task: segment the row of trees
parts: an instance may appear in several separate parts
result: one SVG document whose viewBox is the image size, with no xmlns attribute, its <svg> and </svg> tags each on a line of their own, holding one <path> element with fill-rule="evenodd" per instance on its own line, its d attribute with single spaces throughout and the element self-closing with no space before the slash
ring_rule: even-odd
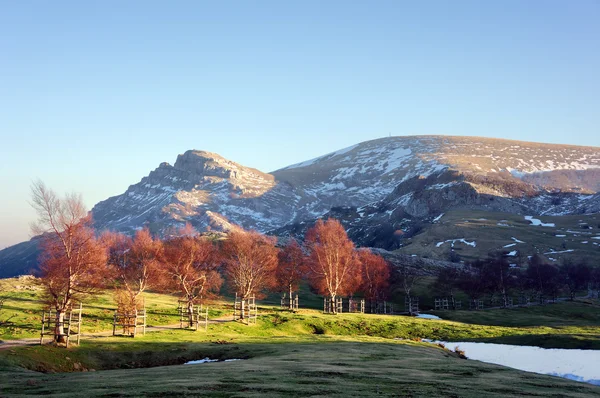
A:
<svg viewBox="0 0 600 398">
<path fill-rule="evenodd" d="M 283 248 L 278 248 L 276 239 L 254 231 L 236 230 L 228 234 L 224 240 L 198 234 L 190 226 L 168 233 L 165 238 L 153 237 L 147 229 L 140 230 L 132 237 L 113 232 L 106 232 L 97 237 L 93 229 L 91 216 L 86 212 L 80 196 L 72 195 L 61 198 L 39 181 L 32 187 L 32 203 L 38 214 L 38 222 L 32 227 L 32 231 L 43 236 L 40 275 L 48 302 L 56 312 L 56 340 L 61 341 L 64 334 L 62 327 L 66 311 L 74 301 L 108 287 L 115 288 L 118 305 L 125 311 L 131 311 L 138 307 L 142 293 L 149 289 L 179 294 L 187 307 L 191 323 L 194 304 L 218 294 L 224 283 L 244 301 L 253 296 L 259 297 L 269 291 L 278 291 L 293 294 L 301 280 L 307 280 L 318 293 L 335 299 L 338 295 L 350 295 L 360 292 L 369 300 L 384 300 L 389 290 L 390 265 L 382 258 L 367 249 L 356 249 L 340 223 L 335 220 L 319 221 L 308 232 L 303 246 L 291 238 Z"/>
<path fill-rule="evenodd" d="M 459 268 L 445 268 L 440 270 L 434 286 L 435 290 L 442 295 L 453 296 L 456 289 L 463 291 L 472 299 L 479 299 L 486 295 L 499 297 L 502 301 L 503 305 L 507 305 L 509 294 L 514 293 L 520 297 L 537 297 L 540 301 L 544 298 L 556 299 L 561 292 L 566 292 L 573 300 L 577 292 L 589 289 L 600 290 L 600 268 L 595 268 L 583 263 L 565 262 L 560 265 L 547 263 L 541 256 L 535 255 L 529 259 L 529 265 L 525 268 L 511 267 L 504 256 L 493 256 L 483 260 L 478 260 Z"/>
</svg>

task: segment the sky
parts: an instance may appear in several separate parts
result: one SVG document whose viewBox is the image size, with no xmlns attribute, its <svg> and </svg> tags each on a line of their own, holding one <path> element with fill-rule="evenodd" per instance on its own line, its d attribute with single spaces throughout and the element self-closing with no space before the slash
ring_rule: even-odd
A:
<svg viewBox="0 0 600 398">
<path fill-rule="evenodd" d="M 211 151 L 242 164 L 267 172 L 361 142 L 390 135 L 440 134 L 494 137 L 544 142 L 600 146 L 600 0 L 411 1 L 172 1 L 0 1 L 0 248 L 30 238 L 29 223 L 37 218 L 29 203 L 31 182 L 39 178 L 59 193 L 80 192 L 89 208 L 99 201 L 122 193 L 165 160 L 173 165 L 177 155 L 191 148 Z"/>
</svg>

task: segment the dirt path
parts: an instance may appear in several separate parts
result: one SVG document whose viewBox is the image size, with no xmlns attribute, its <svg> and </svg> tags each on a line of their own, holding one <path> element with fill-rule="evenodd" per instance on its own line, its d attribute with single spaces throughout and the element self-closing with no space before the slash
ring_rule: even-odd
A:
<svg viewBox="0 0 600 398">
<path fill-rule="evenodd" d="M 0 351 L 17 347 L 39 345 L 40 341 L 39 337 L 34 338 L 27 338 L 15 340 L 0 340 Z M 112 331 L 100 331 L 102 332 L 82 333 L 81 339 L 97 339 L 101 338 L 112 337 Z M 146 332 L 154 332 L 168 330 L 180 329 L 180 323 L 176 324 L 152 326 L 146 326 Z M 228 322 L 232 322 L 232 316 L 230 315 L 209 320 L 208 323 L 213 324 Z M 47 336 L 44 341 L 48 341 Z"/>
</svg>

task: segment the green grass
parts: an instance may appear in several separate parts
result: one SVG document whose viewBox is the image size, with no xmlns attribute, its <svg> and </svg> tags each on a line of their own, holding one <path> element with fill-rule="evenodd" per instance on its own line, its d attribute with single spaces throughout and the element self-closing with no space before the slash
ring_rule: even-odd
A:
<svg viewBox="0 0 600 398">
<path fill-rule="evenodd" d="M 0 339 L 4 340 L 35 337 L 39 337 L 41 325 L 41 312 L 43 307 L 41 289 L 32 278 L 26 277 L 0 279 L 0 298 L 4 298 L 4 306 L 0 318 L 0 322 L 10 318 L 10 322 L 6 325 L 0 325 Z M 113 315 L 116 307 L 113 291 L 107 291 L 99 295 L 83 300 L 83 314 L 84 320 L 82 328 L 83 333 L 93 333 L 112 329 Z M 166 325 L 180 322 L 177 314 L 178 298 L 171 295 L 146 292 L 144 296 L 148 316 L 147 325 Z M 222 315 L 227 304 L 222 302 L 216 302 L 211 307 L 210 316 L 214 317 Z"/>
<path fill-rule="evenodd" d="M 205 364 L 61 374 L 44 374 L 21 370 L 0 373 L 3 396 L 39 395 L 100 397 L 163 396 L 264 397 L 287 396 L 292 397 L 315 396 L 397 396 L 446 397 L 517 396 L 521 395 L 587 397 L 597 396 L 599 388 L 558 378 L 517 371 L 508 368 L 459 359 L 453 354 L 442 349 L 423 345 L 377 341 L 359 341 L 325 340 L 321 338 L 313 341 L 277 343 L 244 343 L 217 346 L 227 354 L 214 354 L 215 344 L 198 344 L 196 348 L 201 357 L 207 353 L 223 357 L 248 356 L 248 360 Z M 179 355 L 186 356 L 192 347 L 168 347 Z"/>
<path fill-rule="evenodd" d="M 554 377 L 538 375 L 478 362 L 459 359 L 456 354 L 436 346 L 407 340 L 399 341 L 361 335 L 336 335 L 330 333 L 354 331 L 360 316 L 327 316 L 315 314 L 272 314 L 264 317 L 255 327 L 232 323 L 212 327 L 208 333 L 176 330 L 152 333 L 141 339 L 129 340 L 113 338 L 84 342 L 81 347 L 68 350 L 46 346 L 22 347 L 0 355 L 0 382 L 2 396 L 38 395 L 69 396 L 193 396 L 197 394 L 219 397 L 228 396 L 301 396 L 317 395 L 338 396 L 458 396 L 462 397 L 527 395 L 534 396 L 557 395 L 579 397 L 593 396 L 599 392 L 599 388 Z M 240 361 L 178 366 L 186 361 L 208 357 L 221 359 L 240 358 L 246 360 Z M 316 325 L 322 326 L 324 334 L 314 334 Z M 41 373 L 34 370 L 71 373 Z M 76 370 L 95 370 L 95 372 L 72 372 Z M 424 326 L 436 323 L 420 321 Z"/>
<path fill-rule="evenodd" d="M 457 355 L 434 345 L 419 342 L 421 338 L 455 341 L 488 341 L 549 347 L 600 349 L 600 306 L 592 303 L 568 302 L 546 306 L 501 310 L 438 312 L 446 321 L 416 319 L 411 317 L 356 314 L 325 315 L 316 310 L 304 309 L 292 314 L 262 303 L 258 324 L 249 326 L 234 321 L 211 324 L 208 331 L 168 330 L 149 333 L 139 338 L 109 337 L 83 340 L 81 346 L 67 349 L 48 346 L 26 346 L 0 350 L 0 396 L 39 395 L 68 396 L 258 396 L 305 396 L 316 395 L 339 396 L 517 396 L 598 396 L 600 388 L 553 377 L 533 374 L 478 362 L 459 359 Z M 158 322 L 169 323 L 175 312 L 176 298 L 163 295 L 149 295 L 145 303 Z M 109 293 L 87 303 L 90 314 L 100 314 L 92 327 L 101 328 L 109 322 L 100 315 L 112 305 Z M 11 293 L 13 303 L 35 307 L 36 292 L 12 287 L 4 292 Z M 37 314 L 21 310 L 14 326 L 27 331 L 26 325 L 31 323 L 36 331 Z M 242 361 L 180 366 L 183 362 L 208 357 L 221 359 L 242 358 L 247 360 Z M 303 287 L 300 295 L 308 295 L 308 301 L 319 302 Z M 226 303 L 222 303 L 213 316 L 224 314 Z M 5 286 L 19 282 L 14 279 L 0 281 Z M 276 295 L 266 302 L 278 303 Z"/>
<path fill-rule="evenodd" d="M 355 314 L 325 315 L 313 310 L 303 310 L 298 313 L 290 313 L 261 307 L 261 317 L 256 325 L 247 326 L 237 322 L 226 322 L 210 325 L 208 333 L 173 330 L 149 333 L 144 337 L 138 338 L 108 337 L 84 341 L 81 347 L 72 350 L 86 367 L 101 369 L 121 366 L 126 358 L 134 358 L 140 350 L 151 356 L 163 351 L 161 347 L 211 342 L 254 344 L 266 341 L 289 342 L 301 342 L 319 339 L 329 340 L 342 339 L 348 340 L 375 339 L 388 342 L 392 340 L 418 341 L 422 338 L 451 341 L 502 341 L 508 339 L 514 344 L 530 345 L 532 340 L 540 340 L 536 345 L 558 348 L 589 348 L 600 349 L 600 338 L 597 324 L 590 323 L 586 326 L 567 325 L 543 326 L 499 326 L 419 319 L 410 317 Z M 14 365 L 36 370 L 69 371 L 68 364 L 61 356 L 70 351 L 44 346 L 34 346 L 0 351 L 0 359 L 6 360 Z M 99 356 L 110 360 L 99 361 Z M 160 361 L 150 358 L 150 363 Z M 155 348 L 147 349 L 148 344 Z"/>
</svg>

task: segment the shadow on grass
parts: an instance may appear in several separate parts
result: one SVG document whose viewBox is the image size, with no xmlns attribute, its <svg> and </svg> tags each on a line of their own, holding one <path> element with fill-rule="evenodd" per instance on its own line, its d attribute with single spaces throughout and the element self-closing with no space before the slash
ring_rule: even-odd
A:
<svg viewBox="0 0 600 398">
<path fill-rule="evenodd" d="M 555 396 L 592 397 L 600 391 L 597 387 L 553 377 L 522 372 L 504 367 L 456 358 L 455 354 L 437 347 L 413 343 L 329 341 L 323 337 L 312 341 L 245 342 L 238 344 L 224 344 L 220 341 L 197 343 L 167 343 L 159 342 L 101 343 L 89 344 L 73 350 L 45 348 L 22 353 L 34 359 L 45 358 L 47 366 L 59 366 L 66 370 L 74 368 L 114 369 L 99 373 L 79 372 L 55 375 L 30 372 L 0 365 L 5 371 L 0 374 L 0 381 L 5 396 L 52 394 L 98 396 L 185 396 L 199 394 L 213 396 L 310 396 L 325 393 L 329 396 L 459 396 L 464 397 L 529 395 L 534 396 Z M 206 357 L 220 359 L 250 359 L 246 361 L 222 362 L 173 367 L 164 365 L 175 365 Z"/>
<path fill-rule="evenodd" d="M 600 350 L 600 334 L 593 335 L 581 334 L 526 334 L 524 335 L 503 336 L 491 338 L 466 338 L 460 340 L 467 342 L 476 342 L 500 344 L 528 346 L 535 346 L 548 349 L 552 348 L 571 349 Z"/>
<path fill-rule="evenodd" d="M 475 311 L 460 310 L 456 311 L 431 311 L 443 319 L 453 321 L 480 325 L 518 327 L 535 327 L 539 326 L 554 327 L 580 326 L 584 327 L 591 326 L 600 326 L 600 305 L 594 303 L 579 301 L 569 302 L 504 309 L 491 309 Z"/>
</svg>

